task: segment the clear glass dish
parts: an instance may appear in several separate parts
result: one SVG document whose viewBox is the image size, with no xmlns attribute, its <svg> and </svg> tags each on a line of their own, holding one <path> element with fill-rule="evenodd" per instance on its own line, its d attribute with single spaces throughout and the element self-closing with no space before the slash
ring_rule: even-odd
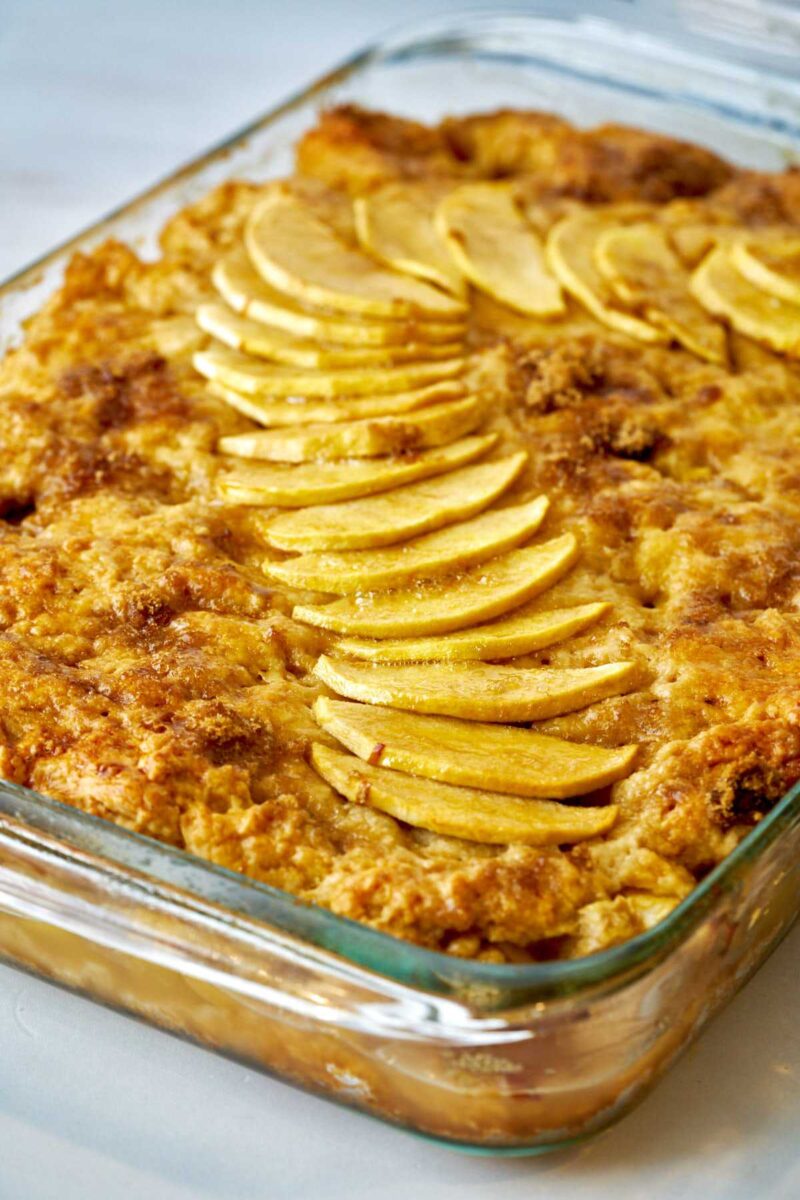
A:
<svg viewBox="0 0 800 1200">
<path fill-rule="evenodd" d="M 13 785 L 0 783 L 0 952 L 5 959 L 344 1103 L 441 1141 L 484 1152 L 533 1153 L 564 1145 L 603 1128 L 633 1105 L 775 947 L 800 910 L 800 787 L 794 789 L 660 926 L 626 944 L 585 959 L 525 966 L 478 964 L 419 949 Z M 367 49 L 237 135 L 0 287 L 0 347 L 14 344 L 23 322 L 57 285 L 70 254 L 114 235 L 153 255 L 159 229 L 170 214 L 227 177 L 267 178 L 290 170 L 292 145 L 325 104 L 350 101 L 422 118 L 502 106 L 552 109 L 582 124 L 619 120 L 693 138 L 743 163 L 774 170 L 796 159 L 800 148 L 800 80 L 741 67 L 605 21 L 579 17 L 577 4 L 538 4 L 530 14 L 440 20 Z"/>
</svg>

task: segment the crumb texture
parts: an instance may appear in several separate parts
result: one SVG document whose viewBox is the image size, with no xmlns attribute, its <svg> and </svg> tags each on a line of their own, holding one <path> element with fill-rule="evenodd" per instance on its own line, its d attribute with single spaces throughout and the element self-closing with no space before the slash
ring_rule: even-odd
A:
<svg viewBox="0 0 800 1200">
<path fill-rule="evenodd" d="M 576 531 L 583 556 L 541 601 L 541 609 L 609 601 L 608 615 L 577 636 L 526 656 L 522 664 L 569 668 L 625 660 L 637 664 L 634 690 L 534 725 L 537 731 L 599 746 L 641 745 L 634 772 L 591 802 L 614 800 L 620 817 L 610 832 L 572 847 L 490 846 L 420 831 L 334 793 L 307 762 L 311 741 L 334 742 L 315 725 L 311 706 L 327 689 L 311 671 L 331 635 L 292 620 L 293 605 L 316 597 L 267 579 L 257 510 L 219 497 L 217 441 L 256 428 L 210 390 L 191 362 L 208 340 L 193 320 L 196 307 L 217 297 L 209 275 L 220 254 L 237 242 L 260 188 L 230 182 L 173 218 L 162 234 L 160 260 L 148 264 L 116 242 L 73 259 L 62 288 L 28 324 L 23 344 L 0 364 L 0 770 L 6 778 L 415 943 L 489 961 L 526 961 L 592 952 L 640 933 L 724 857 L 800 775 L 800 365 L 731 331 L 727 365 L 707 362 L 674 344 L 645 345 L 602 325 L 573 301 L 557 323 L 525 317 L 477 294 L 468 314 L 469 370 L 476 385 L 491 395 L 498 456 L 526 448 L 531 457 L 510 498 L 517 504 L 543 493 L 550 497 L 546 536 Z M 388 180 L 513 180 L 535 226 L 544 232 L 576 205 L 643 204 L 668 225 L 800 225 L 800 173 L 762 175 L 736 170 L 699 146 L 615 125 L 582 132 L 548 114 L 507 111 L 428 126 L 348 107 L 327 112 L 298 145 L 296 186 L 314 197 L 341 235 L 352 238 L 350 199 Z"/>
</svg>

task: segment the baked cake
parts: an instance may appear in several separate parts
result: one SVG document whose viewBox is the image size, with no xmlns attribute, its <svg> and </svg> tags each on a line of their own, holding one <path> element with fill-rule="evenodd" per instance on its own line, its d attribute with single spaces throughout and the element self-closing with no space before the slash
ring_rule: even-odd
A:
<svg viewBox="0 0 800 1200">
<path fill-rule="evenodd" d="M 327 111 L 300 143 L 291 180 L 226 183 L 167 223 L 155 263 L 114 241 L 72 259 L 64 282 L 2 364 L 0 767 L 3 777 L 396 936 L 461 957 L 512 963 L 587 954 L 626 940 L 662 919 L 800 777 L 800 173 L 754 174 L 683 141 L 613 125 L 582 132 L 554 115 L 512 111 L 447 120 L 432 127 L 351 107 Z"/>
</svg>

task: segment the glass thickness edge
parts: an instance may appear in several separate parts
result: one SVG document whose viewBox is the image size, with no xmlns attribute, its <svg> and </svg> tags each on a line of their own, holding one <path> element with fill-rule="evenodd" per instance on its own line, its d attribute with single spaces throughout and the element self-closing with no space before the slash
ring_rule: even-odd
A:
<svg viewBox="0 0 800 1200">
<path fill-rule="evenodd" d="M 716 900 L 744 879 L 749 865 L 800 819 L 800 783 L 794 786 L 724 860 L 656 927 L 618 946 L 586 957 L 525 965 L 489 964 L 460 959 L 414 945 L 304 901 L 285 892 L 136 833 L 15 784 L 0 780 L 0 832 L 35 847 L 37 832 L 58 840 L 58 855 L 69 862 L 71 848 L 84 852 L 79 864 L 111 890 L 130 887 L 178 905 L 183 915 L 190 915 L 192 897 L 219 908 L 211 917 L 225 924 L 229 918 L 253 921 L 253 934 L 287 934 L 399 983 L 445 994 L 479 986 L 492 993 L 491 1006 L 568 993 L 625 978 L 660 961 L 713 910 Z M 2 825 L 2 815 L 19 823 L 20 829 Z"/>
<path fill-rule="evenodd" d="M 33 835 L 38 830 L 62 841 L 65 859 L 71 845 L 93 856 L 91 870 L 108 875 L 108 886 L 120 886 L 125 869 L 137 872 L 136 886 L 148 886 L 169 902 L 171 888 L 231 911 L 231 915 L 261 923 L 278 933 L 300 938 L 323 952 L 328 951 L 399 983 L 445 993 L 475 985 L 499 991 L 516 1002 L 614 982 L 665 957 L 713 909 L 716 898 L 740 880 L 754 859 L 763 854 L 800 816 L 800 784 L 791 789 L 773 809 L 667 918 L 649 931 L 618 946 L 584 958 L 526 965 L 483 964 L 421 948 L 310 904 L 281 891 L 129 831 L 23 787 L 0 781 L 0 813 L 22 823 Z M 542 5 L 543 12 L 480 13 L 439 17 L 400 30 L 358 52 L 279 105 L 0 283 L 0 299 L 55 261 L 102 232 L 105 226 L 225 157 L 286 114 L 325 95 L 373 65 L 407 61 L 412 57 L 482 57 L 481 36 L 502 29 L 504 20 L 535 29 L 540 19 L 579 32 L 578 10 L 567 4 L 554 19 L 552 6 Z M 664 102 L 700 105 L 754 127 L 774 124 L 762 115 L 733 109 L 700 95 L 663 91 Z M 624 78 L 605 76 L 604 86 L 630 89 Z M 702 61 L 725 75 L 726 63 L 706 57 Z M 547 69 L 570 76 L 570 68 L 548 60 Z M 797 135 L 800 127 L 792 121 L 781 122 L 783 131 Z M 604 20 L 609 33 L 623 34 L 622 28 Z M 531 67 L 540 68 L 545 64 L 530 54 Z M 485 52 L 494 59 L 501 57 L 495 46 Z M 597 38 L 601 22 L 593 21 L 592 35 Z M 513 56 L 518 63 L 526 54 L 518 49 Z M 777 80 L 769 80 L 775 94 Z"/>
</svg>

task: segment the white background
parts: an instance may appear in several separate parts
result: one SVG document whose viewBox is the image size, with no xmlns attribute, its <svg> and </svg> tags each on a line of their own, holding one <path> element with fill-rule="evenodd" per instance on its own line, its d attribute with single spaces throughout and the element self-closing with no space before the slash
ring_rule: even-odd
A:
<svg viewBox="0 0 800 1200">
<path fill-rule="evenodd" d="M 457 1200 L 524 1197 L 528 1200 L 798 1200 L 800 1164 L 796 1150 L 800 1120 L 800 975 L 798 930 L 647 1101 L 612 1132 L 579 1150 L 538 1160 L 484 1160 L 437 1148 L 315 1099 L 10 969 L 0 967 L 0 1200 L 372 1200 Z M 0 278 L 261 111 L 361 43 L 392 24 L 444 8 L 423 0 L 351 2 L 248 0 L 138 0 L 137 4 L 77 0 L 0 0 Z"/>
</svg>

